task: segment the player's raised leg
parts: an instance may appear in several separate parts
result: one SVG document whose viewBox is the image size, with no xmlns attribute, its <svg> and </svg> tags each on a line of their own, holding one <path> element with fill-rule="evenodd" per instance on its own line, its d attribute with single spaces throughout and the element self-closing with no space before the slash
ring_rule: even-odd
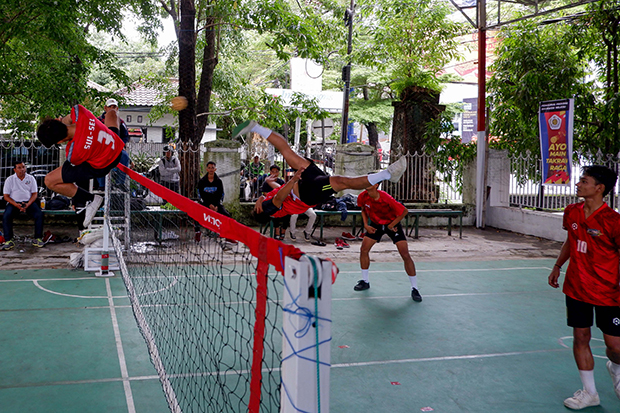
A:
<svg viewBox="0 0 620 413">
<path fill-rule="evenodd" d="M 307 159 L 302 157 L 292 150 L 284 137 L 268 128 L 262 126 L 255 121 L 245 121 L 233 130 L 233 138 L 246 133 L 251 132 L 257 133 L 270 142 L 282 155 L 291 168 L 295 169 L 306 168 L 310 165 L 310 161 Z"/>
</svg>

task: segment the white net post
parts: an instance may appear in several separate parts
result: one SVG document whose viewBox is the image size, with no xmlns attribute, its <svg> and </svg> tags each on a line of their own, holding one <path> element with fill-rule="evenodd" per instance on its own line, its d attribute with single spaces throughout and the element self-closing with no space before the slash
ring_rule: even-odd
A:
<svg viewBox="0 0 620 413">
<path fill-rule="evenodd" d="M 108 173 L 105 178 L 105 196 L 103 222 L 103 242 L 101 254 L 101 263 L 99 271 L 95 275 L 98 277 L 112 277 L 115 275 L 109 268 L 109 251 L 110 235 L 109 231 L 110 227 L 110 210 L 111 182 L 110 173 Z"/>
<path fill-rule="evenodd" d="M 282 360 L 281 413 L 289 413 L 302 411 L 310 413 L 329 413 L 331 322 L 331 304 L 332 262 L 322 261 L 315 257 L 305 255 L 298 261 L 288 257 L 285 260 L 285 283 L 283 295 L 283 337 Z"/>
</svg>

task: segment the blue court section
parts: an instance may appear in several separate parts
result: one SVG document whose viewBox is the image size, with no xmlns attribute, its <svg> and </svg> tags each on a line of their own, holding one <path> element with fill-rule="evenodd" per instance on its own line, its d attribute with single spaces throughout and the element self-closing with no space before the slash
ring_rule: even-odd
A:
<svg viewBox="0 0 620 413">
<path fill-rule="evenodd" d="M 400 263 L 372 263 L 371 268 L 371 289 L 363 292 L 352 291 L 360 273 L 357 264 L 339 264 L 341 271 L 333 287 L 332 328 L 331 413 L 364 412 L 568 412 L 561 402 L 581 386 L 571 349 L 571 331 L 565 324 L 564 295 L 546 284 L 554 260 L 509 260 L 503 261 L 417 262 L 422 303 L 414 303 L 409 296 L 410 285 Z M 0 413 L 42 412 L 125 412 L 156 413 L 169 411 L 142 337 L 137 328 L 121 278 L 99 279 L 81 271 L 60 270 L 0 271 Z M 606 369 L 602 334 L 594 328 L 595 376 L 602 406 L 585 410 L 589 412 L 620 412 L 620 402 L 615 395 Z"/>
</svg>

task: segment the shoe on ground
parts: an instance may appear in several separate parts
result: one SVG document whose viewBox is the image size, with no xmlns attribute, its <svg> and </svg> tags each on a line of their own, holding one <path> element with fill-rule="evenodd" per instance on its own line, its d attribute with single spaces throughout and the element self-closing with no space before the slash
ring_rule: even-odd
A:
<svg viewBox="0 0 620 413">
<path fill-rule="evenodd" d="M 350 241 L 356 240 L 356 237 L 353 235 L 347 232 L 343 232 L 341 236 L 342 238 L 342 239 Z"/>
<path fill-rule="evenodd" d="M 99 195 L 94 195 L 94 199 L 86 203 L 85 210 L 85 215 L 83 225 L 86 229 L 89 227 L 96 213 L 100 207 L 104 199 Z"/>
<path fill-rule="evenodd" d="M 593 395 L 589 393 L 582 389 L 575 391 L 573 396 L 564 400 L 564 405 L 569 408 L 575 410 L 580 410 L 589 407 L 601 405 L 598 393 Z"/>
<path fill-rule="evenodd" d="M 9 241 L 5 241 L 0 247 L 0 250 L 7 251 L 13 249 L 15 246 L 15 242 L 12 240 L 7 240 Z"/>
<path fill-rule="evenodd" d="M 340 243 L 343 248 L 350 248 L 350 246 L 344 239 L 340 239 Z"/>
<path fill-rule="evenodd" d="M 389 165 L 387 169 L 391 176 L 389 180 L 391 182 L 398 182 L 404 173 L 407 167 L 407 160 L 405 156 L 402 156 L 399 160 L 394 163 Z"/>
<path fill-rule="evenodd" d="M 41 248 L 45 246 L 45 242 L 40 238 L 38 238 L 33 240 L 32 244 L 34 247 Z"/>
<path fill-rule="evenodd" d="M 620 374 L 614 374 L 612 371 L 612 362 L 608 361 L 606 365 L 608 371 L 612 378 L 613 386 L 614 384 L 614 390 L 616 395 L 620 400 Z"/>
<path fill-rule="evenodd" d="M 342 250 L 343 248 L 343 240 L 339 239 L 341 238 L 336 238 L 334 242 L 335 247 L 339 250 Z"/>
<path fill-rule="evenodd" d="M 413 301 L 417 302 L 421 302 L 422 300 L 422 298 L 419 292 L 416 288 L 412 288 L 411 295 Z"/>
<path fill-rule="evenodd" d="M 163 231 L 161 235 L 161 239 L 164 240 L 172 240 L 179 239 L 179 235 L 177 234 L 173 231 Z"/>
<path fill-rule="evenodd" d="M 304 239 L 306 242 L 310 242 L 311 240 L 310 234 L 309 234 L 305 231 L 303 231 Z"/>
<path fill-rule="evenodd" d="M 359 280 L 357 284 L 354 286 L 354 290 L 357 291 L 362 291 L 366 290 L 370 288 L 370 283 L 363 280 Z"/>
<path fill-rule="evenodd" d="M 252 120 L 248 120 L 243 122 L 233 129 L 232 136 L 233 139 L 241 135 L 244 135 L 251 131 L 251 130 L 257 123 L 258 122 Z"/>
<path fill-rule="evenodd" d="M 294 233 L 289 231 L 289 235 L 291 239 L 292 240 L 296 240 L 296 237 Z"/>
</svg>

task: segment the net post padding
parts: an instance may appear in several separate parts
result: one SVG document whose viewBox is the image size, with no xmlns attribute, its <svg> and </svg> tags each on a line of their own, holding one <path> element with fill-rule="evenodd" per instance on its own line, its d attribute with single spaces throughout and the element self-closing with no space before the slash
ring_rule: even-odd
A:
<svg viewBox="0 0 620 413">
<path fill-rule="evenodd" d="M 131 178 L 147 188 L 154 194 L 164 199 L 196 221 L 202 226 L 219 234 L 223 237 L 241 242 L 249 248 L 252 255 L 260 258 L 260 248 L 266 241 L 266 261 L 280 272 L 284 272 L 284 257 L 288 256 L 297 259 L 301 257 L 303 253 L 297 248 L 274 239 L 265 237 L 257 231 L 252 230 L 232 219 L 224 216 L 167 188 L 148 179 L 121 164 L 117 166 L 122 172 L 127 173 Z"/>
<path fill-rule="evenodd" d="M 315 257 L 305 255 L 299 261 L 286 257 L 285 262 L 282 339 L 283 339 L 281 372 L 280 413 L 306 412 L 311 413 L 329 413 L 329 402 L 331 355 L 330 351 L 331 339 L 331 284 L 335 280 L 334 265 L 330 260 L 320 260 Z"/>
</svg>

